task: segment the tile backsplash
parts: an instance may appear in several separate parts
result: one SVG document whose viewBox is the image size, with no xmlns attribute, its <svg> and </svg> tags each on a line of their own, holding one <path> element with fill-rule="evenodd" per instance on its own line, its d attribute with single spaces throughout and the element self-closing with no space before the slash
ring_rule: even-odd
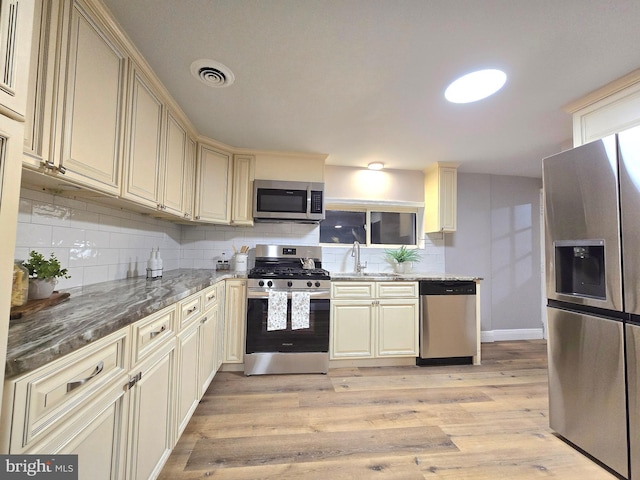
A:
<svg viewBox="0 0 640 480">
<path fill-rule="evenodd" d="M 260 243 L 303 245 L 317 245 L 319 240 L 319 225 L 283 223 L 260 223 L 250 227 L 233 227 L 221 225 L 180 225 L 123 209 L 101 205 L 88 200 L 63 197 L 23 188 L 21 194 L 15 254 L 15 259 L 26 260 L 30 250 L 36 250 L 48 257 L 52 252 L 69 271 L 71 279 L 60 279 L 57 288 L 63 289 L 106 281 L 145 275 L 147 262 L 151 249 L 159 247 L 165 270 L 180 268 L 214 268 L 217 261 L 225 257 L 233 264 L 233 250 L 245 245 L 252 248 Z M 421 263 L 414 265 L 414 270 L 426 272 L 444 272 L 444 241 L 426 238 Z M 331 271 L 353 271 L 353 260 L 350 247 L 324 246 L 323 251 L 323 267 Z M 392 271 L 392 266 L 385 260 L 384 249 L 362 247 L 361 260 L 367 263 L 366 272 Z"/>
</svg>

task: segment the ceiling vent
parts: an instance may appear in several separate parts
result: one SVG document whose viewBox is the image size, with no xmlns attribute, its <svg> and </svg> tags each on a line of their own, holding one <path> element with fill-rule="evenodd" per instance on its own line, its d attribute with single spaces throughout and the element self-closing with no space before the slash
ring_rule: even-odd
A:
<svg viewBox="0 0 640 480">
<path fill-rule="evenodd" d="M 201 59 L 193 62 L 190 68 L 192 74 L 198 79 L 209 86 L 219 88 L 229 86 L 234 83 L 235 78 L 234 75 L 228 67 L 216 61 L 205 59 Z"/>
</svg>

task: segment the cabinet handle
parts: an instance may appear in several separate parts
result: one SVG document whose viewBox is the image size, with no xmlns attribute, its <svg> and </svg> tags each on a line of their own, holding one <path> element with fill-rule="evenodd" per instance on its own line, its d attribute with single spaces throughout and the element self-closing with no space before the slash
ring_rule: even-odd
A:
<svg viewBox="0 0 640 480">
<path fill-rule="evenodd" d="M 197 310 L 197 306 L 195 306 L 191 308 L 186 311 L 186 315 L 189 315 L 193 313 Z"/>
<path fill-rule="evenodd" d="M 94 378 L 102 372 L 104 368 L 104 364 L 103 361 L 100 361 L 93 372 L 90 376 L 83 379 L 67 383 L 67 393 L 79 387 Z"/>
<path fill-rule="evenodd" d="M 200 323 L 203 324 L 207 322 L 208 321 L 208 317 L 203 317 L 205 318 L 201 319 Z"/>
<path fill-rule="evenodd" d="M 46 168 L 51 169 L 55 169 L 55 165 L 52 161 L 48 160 L 47 161 L 43 161 L 45 169 Z"/>
<path fill-rule="evenodd" d="M 197 219 L 195 220 L 199 220 L 201 217 L 199 215 L 195 217 Z"/>
<path fill-rule="evenodd" d="M 207 299 L 205 300 L 210 301 L 215 298 L 216 294 L 214 293 L 213 293 L 205 298 Z"/>
<path fill-rule="evenodd" d="M 150 333 L 150 338 L 152 339 L 156 336 L 160 334 L 166 330 L 166 325 L 162 325 L 162 326 L 159 331 L 155 331 Z"/>
<path fill-rule="evenodd" d="M 188 218 L 190 217 L 190 213 L 186 212 L 184 214 L 184 218 Z"/>
<path fill-rule="evenodd" d="M 64 166 L 61 165 L 57 167 L 58 172 L 64 175 L 65 174 L 67 170 Z"/>
</svg>

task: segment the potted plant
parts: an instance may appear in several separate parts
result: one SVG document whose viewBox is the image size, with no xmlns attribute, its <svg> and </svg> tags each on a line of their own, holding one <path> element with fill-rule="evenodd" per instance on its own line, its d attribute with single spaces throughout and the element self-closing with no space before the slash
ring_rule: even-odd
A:
<svg viewBox="0 0 640 480">
<path fill-rule="evenodd" d="M 407 273 L 411 271 L 412 263 L 420 260 L 420 255 L 417 249 L 408 249 L 404 245 L 397 249 L 386 249 L 385 252 L 389 260 L 393 265 L 396 273 Z"/>
<path fill-rule="evenodd" d="M 52 293 L 57 282 L 57 277 L 66 278 L 70 278 L 66 268 L 61 268 L 60 262 L 52 252 L 48 260 L 41 254 L 32 250 L 29 255 L 29 259 L 22 264 L 27 268 L 29 275 L 29 299 L 41 299 L 48 298 Z"/>
</svg>

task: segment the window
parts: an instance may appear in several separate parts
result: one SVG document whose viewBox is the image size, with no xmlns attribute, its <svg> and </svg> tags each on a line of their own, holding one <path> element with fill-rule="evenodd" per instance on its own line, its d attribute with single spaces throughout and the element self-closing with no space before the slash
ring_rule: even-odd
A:
<svg viewBox="0 0 640 480">
<path fill-rule="evenodd" d="M 365 245 L 376 246 L 407 245 L 417 245 L 416 220 L 417 215 L 416 211 L 398 211 L 390 207 L 389 209 L 371 208 L 364 208 L 360 210 L 356 208 L 326 210 L 326 218 L 320 224 L 320 242 L 327 244 L 352 244 L 355 240 Z"/>
</svg>

